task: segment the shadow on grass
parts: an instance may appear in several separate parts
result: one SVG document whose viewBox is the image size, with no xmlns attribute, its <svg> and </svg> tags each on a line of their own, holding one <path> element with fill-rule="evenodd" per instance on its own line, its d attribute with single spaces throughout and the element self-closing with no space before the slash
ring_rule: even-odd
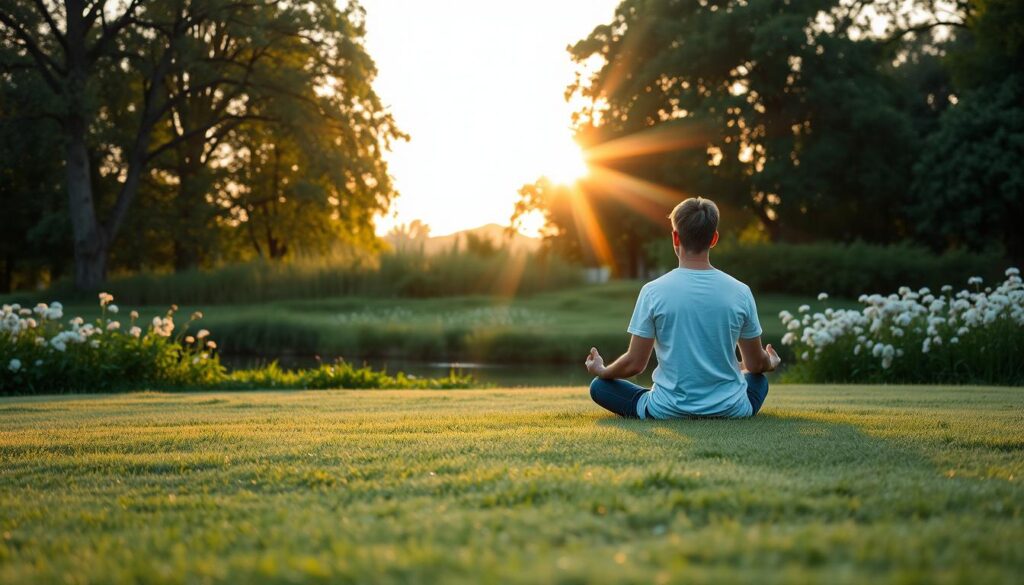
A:
<svg viewBox="0 0 1024 585">
<path fill-rule="evenodd" d="M 905 474 L 912 472 L 931 474 L 940 473 L 922 449 L 914 449 L 885 439 L 869 436 L 853 424 L 826 421 L 769 411 L 748 419 L 684 419 L 644 421 L 618 418 L 603 418 L 596 423 L 600 426 L 618 428 L 632 433 L 646 441 L 668 441 L 678 444 L 683 460 L 699 460 L 706 459 L 726 461 L 744 466 L 766 467 L 775 470 L 811 471 L 819 474 L 831 470 L 846 476 L 851 470 L 867 473 L 878 473 L 886 469 Z"/>
<path fill-rule="evenodd" d="M 647 421 L 607 418 L 597 421 L 598 426 L 631 432 L 648 444 L 650 473 L 676 475 L 697 474 L 723 490 L 718 497 L 739 502 L 747 515 L 772 518 L 819 517 L 865 521 L 932 518 L 965 514 L 975 519 L 986 518 L 996 519 L 1023 512 L 1024 508 L 1015 487 L 1007 482 L 994 482 L 978 477 L 955 476 L 937 465 L 934 455 L 940 447 L 907 434 L 906 440 L 872 437 L 853 424 L 818 420 L 771 411 L 750 419 L 706 419 Z M 679 504 L 691 514 L 706 514 L 707 501 L 692 493 L 682 495 Z"/>
</svg>

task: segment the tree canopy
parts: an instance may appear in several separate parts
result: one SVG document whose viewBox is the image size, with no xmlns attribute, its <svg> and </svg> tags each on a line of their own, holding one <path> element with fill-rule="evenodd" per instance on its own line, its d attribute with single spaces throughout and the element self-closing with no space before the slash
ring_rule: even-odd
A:
<svg viewBox="0 0 1024 585">
<path fill-rule="evenodd" d="M 1 105 L 2 130 L 26 127 L 53 135 L 63 173 L 67 215 L 75 260 L 75 282 L 82 287 L 94 287 L 104 280 L 111 262 L 126 267 L 166 264 L 181 269 L 228 257 L 263 256 L 278 258 L 302 249 L 319 250 L 334 241 L 372 243 L 372 216 L 386 209 L 395 195 L 382 155 L 393 140 L 404 138 L 372 89 L 376 69 L 364 46 L 364 12 L 355 1 L 340 7 L 332 0 L 307 0 L 299 3 L 264 0 L 69 1 L 61 3 L 42 0 L 0 6 L 0 62 L 10 98 Z M 30 193 L 5 188 L 5 206 L 18 206 Z M 5 173 L 22 176 L 30 171 L 5 157 Z M 136 246 L 115 246 L 127 227 Z M 5 259 L 7 271 L 27 258 Z"/>
<path fill-rule="evenodd" d="M 970 55 L 984 46 L 1019 56 L 1021 22 L 1019 4 L 1006 0 L 983 2 L 922 2 L 815 0 L 804 2 L 721 0 L 623 0 L 611 20 L 568 49 L 580 72 L 567 93 L 584 103 L 575 116 L 578 140 L 585 148 L 593 172 L 575 187 L 575 206 L 559 205 L 568 191 L 543 180 L 523 187 L 517 215 L 543 208 L 549 220 L 548 239 L 564 249 L 591 248 L 584 255 L 596 259 L 595 238 L 577 234 L 581 221 L 573 212 L 585 207 L 607 239 L 630 243 L 627 250 L 611 246 L 618 272 L 639 275 L 651 239 L 665 237 L 668 210 L 686 196 L 701 195 L 715 199 L 723 209 L 723 223 L 739 238 L 797 242 L 815 240 L 890 242 L 907 238 L 929 239 L 929 202 L 939 201 L 933 190 L 949 187 L 952 173 L 963 171 L 962 192 L 947 195 L 954 200 L 986 199 L 983 215 L 1012 210 L 1009 200 L 1021 200 L 1011 181 L 984 165 L 970 176 L 968 160 L 948 168 L 926 152 L 950 130 L 942 128 L 958 117 L 983 121 L 954 105 L 965 86 L 952 80 L 974 76 L 1003 83 L 1006 68 L 979 69 L 971 64 L 989 59 Z M 1004 128 L 999 160 L 1015 158 L 1013 122 L 998 119 L 1012 108 L 1013 97 L 1007 94 L 990 118 L 988 129 Z M 986 13 L 998 12 L 1002 23 L 1013 22 L 1000 37 L 986 32 Z M 957 236 L 943 242 L 979 247 L 985 243 Z M 956 154 L 981 161 L 983 154 L 968 154 L 976 142 Z M 987 85 L 979 94 L 991 98 L 998 90 Z M 986 183 L 978 178 L 980 172 L 996 173 Z M 957 149 L 952 138 L 944 141 L 949 149 Z"/>
</svg>

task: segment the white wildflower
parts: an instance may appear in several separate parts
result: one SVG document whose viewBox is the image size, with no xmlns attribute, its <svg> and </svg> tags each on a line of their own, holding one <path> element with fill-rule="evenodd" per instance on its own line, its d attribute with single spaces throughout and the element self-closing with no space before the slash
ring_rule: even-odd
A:
<svg viewBox="0 0 1024 585">
<path fill-rule="evenodd" d="M 968 279 L 968 285 L 979 285 L 983 283 L 983 279 L 981 277 L 977 276 L 973 276 Z"/>
<path fill-rule="evenodd" d="M 196 335 L 197 339 L 201 340 L 208 336 L 210 333 L 209 331 L 205 329 L 200 329 Z"/>
<path fill-rule="evenodd" d="M 799 313 L 806 313 L 810 311 L 810 306 L 805 304 L 799 307 L 798 310 Z"/>
<path fill-rule="evenodd" d="M 817 297 L 818 302 L 819 301 L 824 301 L 828 299 L 829 298 L 827 293 L 823 292 L 821 292 Z"/>
<path fill-rule="evenodd" d="M 119 330 L 121 325 L 120 322 L 116 321 L 112 321 L 108 323 L 106 327 L 107 331 L 112 331 Z"/>
<path fill-rule="evenodd" d="M 132 337 L 139 338 L 141 334 L 141 330 L 138 326 L 134 326 L 130 328 L 129 333 Z"/>
<path fill-rule="evenodd" d="M 8 368 L 11 372 L 17 372 L 22 368 L 22 363 L 18 358 L 14 358 L 9 361 Z"/>
<path fill-rule="evenodd" d="M 104 307 L 111 303 L 114 299 L 114 297 L 108 293 L 104 292 L 100 292 L 98 296 L 101 307 Z"/>
<path fill-rule="evenodd" d="M 96 349 L 100 347 L 100 343 L 99 339 L 94 339 L 89 342 L 89 346 L 94 349 Z"/>
</svg>

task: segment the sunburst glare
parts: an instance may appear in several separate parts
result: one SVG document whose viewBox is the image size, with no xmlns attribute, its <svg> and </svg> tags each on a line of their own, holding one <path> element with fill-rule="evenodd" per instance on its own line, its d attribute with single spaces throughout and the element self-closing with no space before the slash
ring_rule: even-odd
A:
<svg viewBox="0 0 1024 585">
<path fill-rule="evenodd" d="M 547 168 L 544 174 L 554 183 L 570 185 L 587 176 L 590 170 L 583 152 L 579 145 L 571 139 L 566 139 L 564 146 L 557 149 L 557 155 L 547 162 Z"/>
</svg>

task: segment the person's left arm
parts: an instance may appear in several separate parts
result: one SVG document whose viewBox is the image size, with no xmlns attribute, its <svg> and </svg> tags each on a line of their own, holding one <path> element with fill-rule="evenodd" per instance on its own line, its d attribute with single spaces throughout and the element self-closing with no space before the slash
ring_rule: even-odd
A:
<svg viewBox="0 0 1024 585">
<path fill-rule="evenodd" d="M 592 347 L 586 359 L 585 364 L 588 372 L 595 376 L 606 379 L 628 378 L 640 374 L 647 368 L 654 345 L 654 339 L 640 336 L 633 334 L 627 352 L 605 367 L 603 359 L 596 348 Z"/>
</svg>

